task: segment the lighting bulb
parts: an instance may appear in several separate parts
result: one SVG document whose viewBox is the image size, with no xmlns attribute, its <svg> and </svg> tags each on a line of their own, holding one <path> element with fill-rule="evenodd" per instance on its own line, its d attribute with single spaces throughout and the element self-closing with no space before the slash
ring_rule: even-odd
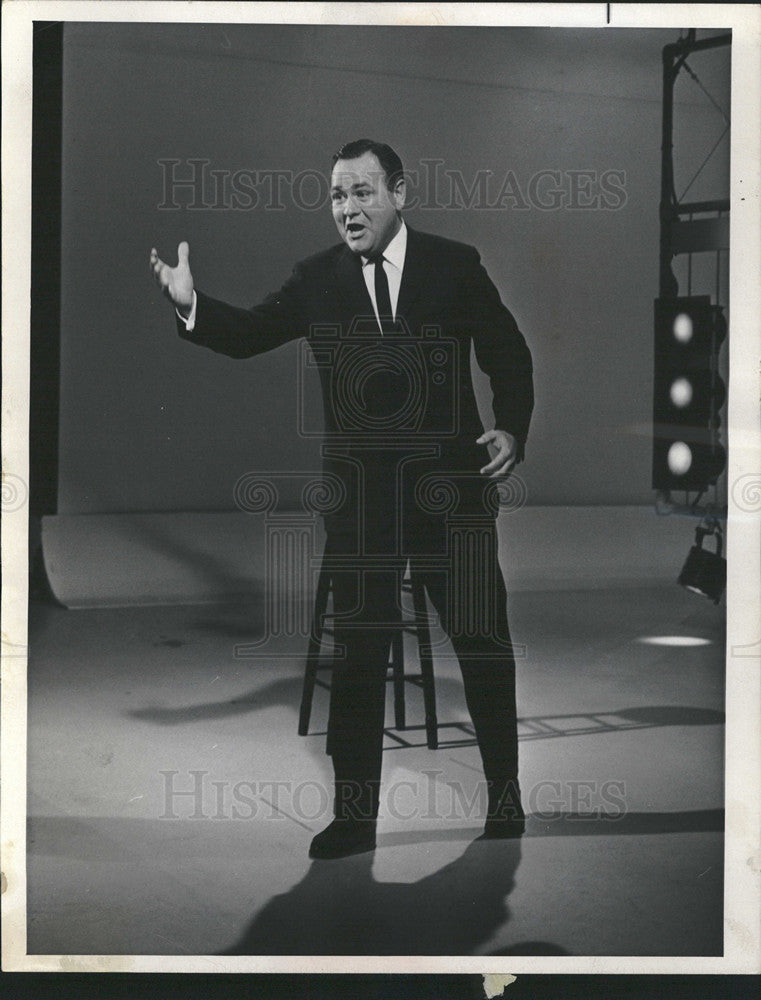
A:
<svg viewBox="0 0 761 1000">
<path fill-rule="evenodd" d="M 686 443 L 680 441 L 672 444 L 668 453 L 668 465 L 672 474 L 677 475 L 684 475 L 689 469 L 692 463 L 692 451 Z"/>
<path fill-rule="evenodd" d="M 682 343 L 686 343 L 691 340 L 693 333 L 693 325 L 691 317 L 685 313 L 680 313 L 675 317 L 673 325 L 673 332 L 676 340 Z"/>
<path fill-rule="evenodd" d="M 670 397 L 673 404 L 677 407 L 682 408 L 687 406 L 691 403 L 693 394 L 692 386 L 688 379 L 681 377 L 675 380 L 671 385 L 670 390 Z"/>
</svg>

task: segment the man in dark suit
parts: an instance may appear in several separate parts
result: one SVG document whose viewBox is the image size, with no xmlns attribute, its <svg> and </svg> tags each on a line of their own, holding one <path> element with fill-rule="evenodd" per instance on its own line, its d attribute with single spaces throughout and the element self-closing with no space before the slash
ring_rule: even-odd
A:
<svg viewBox="0 0 761 1000">
<path fill-rule="evenodd" d="M 321 378 L 325 420 L 323 461 L 337 501 L 326 515 L 327 553 L 335 566 L 332 579 L 337 657 L 333 672 L 328 743 L 335 774 L 335 820 L 311 842 L 311 857 L 334 858 L 374 849 L 380 787 L 385 681 L 391 637 L 400 620 L 399 579 L 409 558 L 417 568 L 461 664 L 466 699 L 481 752 L 488 791 L 485 837 L 515 837 L 525 829 L 518 784 L 515 670 L 506 615 L 506 593 L 497 562 L 495 487 L 523 457 L 533 402 L 532 355 L 473 247 L 407 228 L 401 217 L 406 188 L 401 160 L 389 146 L 365 139 L 346 144 L 334 155 L 331 182 L 332 210 L 342 243 L 299 263 L 281 289 L 248 310 L 227 305 L 193 288 L 187 243 L 179 244 L 177 268 L 170 268 L 151 251 L 151 265 L 157 284 L 176 307 L 181 337 L 235 358 L 248 358 L 297 338 L 307 338 Z M 490 378 L 496 429 L 483 432 L 470 375 L 471 343 L 479 365 Z"/>
</svg>

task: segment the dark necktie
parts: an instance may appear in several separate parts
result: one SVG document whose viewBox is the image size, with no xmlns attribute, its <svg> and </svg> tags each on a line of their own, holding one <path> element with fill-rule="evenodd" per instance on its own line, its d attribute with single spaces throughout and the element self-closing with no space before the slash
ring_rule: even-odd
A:
<svg viewBox="0 0 761 1000">
<path fill-rule="evenodd" d="M 388 280 L 383 266 L 384 256 L 378 255 L 374 260 L 374 275 L 376 303 L 382 335 L 393 333 L 395 328 L 389 290 Z"/>
</svg>

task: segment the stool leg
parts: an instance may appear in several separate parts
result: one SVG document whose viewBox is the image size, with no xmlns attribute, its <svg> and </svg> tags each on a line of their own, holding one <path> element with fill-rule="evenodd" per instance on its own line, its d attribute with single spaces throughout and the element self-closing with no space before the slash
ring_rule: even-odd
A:
<svg viewBox="0 0 761 1000">
<path fill-rule="evenodd" d="M 322 620 L 326 611 L 331 581 L 330 572 L 323 566 L 320 570 L 316 592 L 314 611 L 307 653 L 298 727 L 298 734 L 303 736 L 308 734 L 313 696 L 319 662 L 323 629 Z"/>
<path fill-rule="evenodd" d="M 395 728 L 402 730 L 406 728 L 405 699 L 404 653 L 403 644 L 403 633 L 401 629 L 392 636 L 391 653 L 393 674 L 394 698 Z"/>
<path fill-rule="evenodd" d="M 428 749 L 438 749 L 438 742 L 435 686 L 432 657 L 430 650 L 431 644 L 427 608 L 423 586 L 419 577 L 411 569 L 411 584 L 414 612 L 417 625 L 417 633 L 419 649 L 425 714 L 425 723 Z"/>
</svg>

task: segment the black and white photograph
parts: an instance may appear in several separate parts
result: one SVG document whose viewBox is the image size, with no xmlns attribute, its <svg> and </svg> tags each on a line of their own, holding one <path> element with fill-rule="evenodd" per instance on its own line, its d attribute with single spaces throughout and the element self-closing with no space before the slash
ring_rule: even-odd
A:
<svg viewBox="0 0 761 1000">
<path fill-rule="evenodd" d="M 484 973 L 486 996 L 498 996 L 510 972 L 759 972 L 759 512 L 759 6 L 612 4 L 6 4 L 3 9 L 3 971 Z"/>
</svg>

